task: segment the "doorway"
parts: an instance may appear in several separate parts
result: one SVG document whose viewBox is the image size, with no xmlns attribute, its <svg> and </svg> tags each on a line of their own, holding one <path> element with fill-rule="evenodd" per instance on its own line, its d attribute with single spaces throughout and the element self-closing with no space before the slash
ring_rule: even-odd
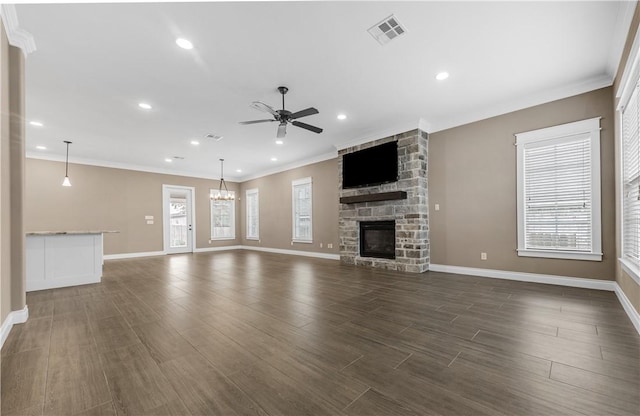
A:
<svg viewBox="0 0 640 416">
<path fill-rule="evenodd" d="M 163 218 L 164 250 L 166 254 L 187 253 L 193 252 L 195 237 L 195 213 L 193 204 L 195 189 L 192 187 L 188 187 L 169 185 L 163 185 Z"/>
</svg>

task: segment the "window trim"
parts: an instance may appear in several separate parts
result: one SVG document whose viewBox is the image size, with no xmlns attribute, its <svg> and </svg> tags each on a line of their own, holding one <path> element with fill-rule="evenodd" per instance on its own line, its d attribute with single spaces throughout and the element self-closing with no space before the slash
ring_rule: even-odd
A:
<svg viewBox="0 0 640 416">
<path fill-rule="evenodd" d="M 601 204 L 600 151 L 600 117 L 593 118 L 531 131 L 515 134 L 516 139 L 517 157 L 516 163 L 517 203 L 517 255 L 521 257 L 531 257 L 596 261 L 602 261 Z M 545 142 L 562 141 L 572 136 L 588 134 L 590 138 L 591 154 L 591 187 L 592 193 L 591 208 L 591 229 L 592 245 L 591 252 L 587 252 L 567 250 L 559 250 L 527 249 L 525 243 L 525 221 L 524 194 L 525 190 L 524 175 L 524 149 L 528 144 Z"/>
<path fill-rule="evenodd" d="M 312 177 L 307 177 L 292 181 L 292 243 L 304 243 L 308 244 L 313 243 L 313 188 Z M 309 212 L 310 220 L 311 225 L 309 235 L 309 239 L 296 238 L 296 207 L 295 190 L 296 186 L 307 185 L 307 184 L 311 186 L 310 199 L 310 208 Z"/>
<path fill-rule="evenodd" d="M 259 190 L 260 189 L 256 188 L 246 190 L 245 195 L 246 199 L 245 210 L 246 227 L 245 232 L 245 238 L 248 240 L 253 240 L 258 241 L 260 240 L 259 231 L 260 227 L 259 200 Z M 257 216 L 256 217 L 256 236 L 249 236 L 249 203 L 250 195 L 254 194 L 256 195 Z"/>
<path fill-rule="evenodd" d="M 214 217 L 213 219 L 214 211 L 214 203 L 216 202 L 213 197 L 218 190 L 210 189 L 210 238 L 212 241 L 235 240 L 236 238 L 236 225 L 235 221 L 236 217 L 235 209 L 236 211 L 235 199 L 226 201 L 232 203 L 231 214 L 231 219 L 230 219 L 232 231 L 232 237 L 214 237 Z M 229 193 L 235 196 L 235 191 L 228 191 Z"/>
<path fill-rule="evenodd" d="M 616 180 L 618 188 L 618 205 L 617 209 L 620 219 L 617 223 L 617 234 L 619 249 L 618 263 L 623 271 L 633 279 L 636 283 L 640 284 L 640 266 L 633 263 L 624 257 L 624 191 L 624 137 L 622 136 L 623 116 L 622 112 L 627 105 L 635 90 L 640 82 L 640 29 L 636 34 L 623 71 L 620 84 L 615 96 L 619 99 L 616 108 L 616 116 L 619 122 L 618 136 L 619 144 L 618 156 L 620 163 L 617 164 L 616 175 Z"/>
</svg>

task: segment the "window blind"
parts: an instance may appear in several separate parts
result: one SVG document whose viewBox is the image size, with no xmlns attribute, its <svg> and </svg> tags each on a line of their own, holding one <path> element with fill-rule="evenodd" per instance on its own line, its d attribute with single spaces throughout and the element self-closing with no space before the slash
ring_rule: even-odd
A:
<svg viewBox="0 0 640 416">
<path fill-rule="evenodd" d="M 212 239 L 230 239 L 235 238 L 235 200 L 219 200 L 211 199 L 211 225 L 212 223 L 211 236 Z M 234 195 L 234 191 L 229 191 L 229 195 Z"/>
<path fill-rule="evenodd" d="M 246 237 L 252 239 L 259 239 L 259 196 L 257 188 L 252 190 L 246 190 L 246 216 L 247 220 L 246 231 Z"/>
<path fill-rule="evenodd" d="M 292 182 L 293 204 L 293 239 L 303 241 L 312 241 L 312 185 L 311 178 L 307 178 Z"/>
<path fill-rule="evenodd" d="M 524 213 L 525 249 L 557 250 L 585 252 L 592 252 L 592 209 L 591 142 L 589 134 L 580 134 L 558 139 L 548 140 L 527 144 L 524 149 Z"/>
<path fill-rule="evenodd" d="M 639 87 L 637 83 L 635 88 L 622 112 L 623 180 L 623 218 L 622 223 L 623 233 L 623 258 L 640 267 L 640 149 L 639 138 L 640 122 Z"/>
</svg>

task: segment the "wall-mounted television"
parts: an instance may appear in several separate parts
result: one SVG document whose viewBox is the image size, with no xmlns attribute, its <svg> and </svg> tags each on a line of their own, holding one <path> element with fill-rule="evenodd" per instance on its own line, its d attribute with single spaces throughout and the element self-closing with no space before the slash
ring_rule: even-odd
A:
<svg viewBox="0 0 640 416">
<path fill-rule="evenodd" d="M 384 144 L 343 155 L 342 174 L 342 185 L 343 189 L 370 186 L 398 181 L 398 159 L 397 142 L 393 141 Z"/>
</svg>

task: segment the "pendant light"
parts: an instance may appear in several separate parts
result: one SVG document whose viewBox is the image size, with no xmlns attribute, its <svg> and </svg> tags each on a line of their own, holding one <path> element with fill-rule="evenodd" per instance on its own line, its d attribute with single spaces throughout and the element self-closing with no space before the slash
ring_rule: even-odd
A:
<svg viewBox="0 0 640 416">
<path fill-rule="evenodd" d="M 234 195 L 228 191 L 226 183 L 224 179 L 223 168 L 224 159 L 219 159 L 221 164 L 221 177 L 218 192 L 214 195 L 212 199 L 216 200 L 235 200 Z M 224 186 L 224 191 L 223 189 Z"/>
<path fill-rule="evenodd" d="M 65 174 L 65 176 L 62 185 L 68 187 L 72 186 L 71 185 L 68 174 L 68 165 L 69 145 L 73 142 L 67 141 L 63 141 L 66 145 L 67 148 L 66 151 Z"/>
</svg>

